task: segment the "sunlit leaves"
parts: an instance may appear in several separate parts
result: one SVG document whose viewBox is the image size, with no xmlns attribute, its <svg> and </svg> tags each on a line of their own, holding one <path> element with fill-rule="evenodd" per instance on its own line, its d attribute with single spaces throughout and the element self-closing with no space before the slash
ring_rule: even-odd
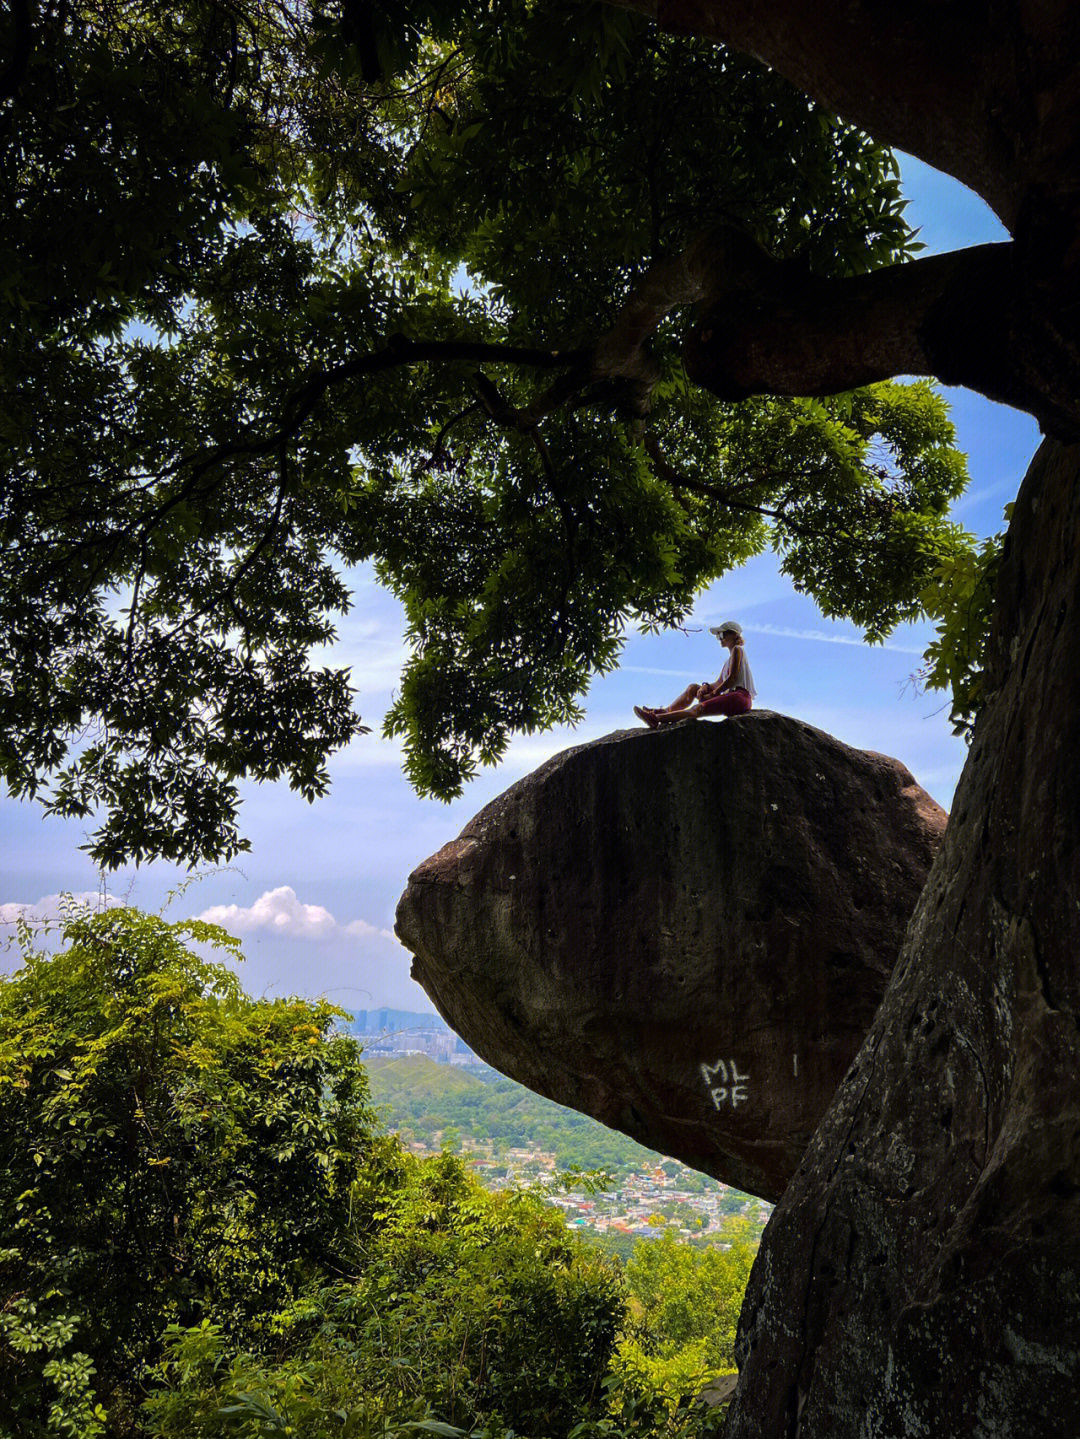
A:
<svg viewBox="0 0 1080 1439">
<path fill-rule="evenodd" d="M 948 555 L 936 566 L 921 599 L 937 620 L 936 637 L 926 651 L 926 664 L 918 677 L 929 689 L 943 690 L 951 697 L 950 712 L 954 733 L 970 738 L 977 714 L 987 698 L 986 679 L 987 648 L 996 579 L 1003 550 L 1004 532 L 976 544 L 969 535 L 966 544 Z M 1006 510 L 1006 519 L 1011 515 L 1011 504 Z"/>
<path fill-rule="evenodd" d="M 883 640 L 899 621 L 921 618 L 926 612 L 925 585 L 938 562 L 965 544 L 964 532 L 946 519 L 948 508 L 967 482 L 965 457 L 954 449 L 955 433 L 944 401 L 925 382 L 907 385 L 881 384 L 832 401 L 793 401 L 792 434 L 785 449 L 802 454 L 808 480 L 783 500 L 783 521 L 774 528 L 774 547 L 783 555 L 782 567 L 799 589 L 811 593 L 825 614 L 850 618 L 865 631 L 870 642 Z"/>
<path fill-rule="evenodd" d="M 732 1243 L 698 1250 L 676 1239 L 669 1229 L 651 1243 L 637 1245 L 627 1267 L 627 1282 L 642 1311 L 639 1332 L 628 1334 L 620 1346 L 619 1365 L 627 1373 L 665 1385 L 670 1393 L 686 1392 L 672 1386 L 672 1381 L 694 1382 L 703 1388 L 708 1376 L 733 1370 L 735 1332 L 755 1248 L 737 1237 L 738 1224 L 731 1225 Z"/>
<path fill-rule="evenodd" d="M 624 1316 L 625 1290 L 614 1262 L 570 1235 L 562 1216 L 532 1193 L 488 1194 L 450 1154 L 421 1164 L 375 1127 L 358 1043 L 335 1026 L 342 1013 L 324 1002 L 250 999 L 229 968 L 200 958 L 195 947 L 218 946 L 235 963 L 238 945 L 215 926 L 197 921 L 175 924 L 125 908 L 97 914 L 70 911 L 59 954 L 35 953 L 27 930 L 23 968 L 0 981 L 0 1211 L 0 1430 L 21 1435 L 253 1433 L 274 1416 L 310 1437 L 348 1432 L 376 1439 L 477 1428 L 565 1436 L 577 1421 L 601 1412 L 603 1376 Z"/>
<path fill-rule="evenodd" d="M 340 1012 L 324 1002 L 250 1000 L 228 968 L 201 959 L 192 947 L 214 945 L 236 960 L 237 944 L 216 927 L 195 920 L 174 925 L 126 908 L 70 915 L 59 955 L 25 952 L 23 968 L 0 982 L 0 1206 L 7 1248 L 0 1256 L 0 1425 L 6 1432 L 44 1434 L 49 1404 L 60 1386 L 55 1364 L 69 1365 L 71 1385 L 57 1412 L 86 1416 L 84 1433 L 95 1434 L 93 1398 L 137 1383 L 167 1321 L 194 1322 L 208 1311 L 229 1332 L 248 1331 L 288 1301 L 304 1282 L 352 1258 L 352 1189 L 375 1123 L 356 1043 L 334 1029 Z M 35 1347 L 31 1358 L 19 1353 L 18 1336 Z"/>
</svg>

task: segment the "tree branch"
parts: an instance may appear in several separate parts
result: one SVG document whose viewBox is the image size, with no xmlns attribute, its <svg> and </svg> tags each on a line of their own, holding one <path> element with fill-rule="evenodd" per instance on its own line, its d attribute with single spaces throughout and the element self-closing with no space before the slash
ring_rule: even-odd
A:
<svg viewBox="0 0 1080 1439">
<path fill-rule="evenodd" d="M 1068 442 L 1080 438 L 1080 346 L 1074 336 L 1051 322 L 1020 274 L 1015 244 L 983 245 L 837 280 L 815 276 L 757 250 L 755 257 L 744 248 L 737 273 L 717 272 L 708 286 L 708 299 L 687 336 L 684 357 L 690 379 L 723 399 L 734 401 L 758 394 L 824 396 L 903 374 L 930 375 L 949 385 L 966 385 L 991 399 L 1032 412 L 1046 431 Z"/>
<path fill-rule="evenodd" d="M 437 469 L 442 465 L 446 451 L 446 442 L 452 430 L 463 420 L 480 409 L 481 405 L 479 401 L 474 401 L 453 415 L 443 424 L 438 433 L 433 444 L 431 453 L 427 460 L 420 468 L 424 470 Z"/>
<path fill-rule="evenodd" d="M 107 553 L 90 574 L 86 594 L 91 592 L 122 543 L 136 534 L 146 534 L 160 524 L 170 512 L 197 493 L 205 477 L 228 459 L 257 458 L 271 453 L 296 436 L 328 390 L 350 379 L 381 373 L 404 366 L 427 362 L 468 361 L 552 369 L 580 365 L 583 351 L 562 352 L 494 343 L 462 341 L 411 341 L 399 334 L 389 336 L 385 349 L 357 356 L 336 366 L 316 370 L 284 402 L 280 424 L 257 437 L 234 441 L 185 456 L 153 477 L 157 484 L 184 473 L 183 483 L 159 503 L 132 517 L 124 526 L 104 534 L 93 534 L 73 544 L 65 553 L 64 563 L 68 565 L 83 554 L 108 545 Z"/>
<path fill-rule="evenodd" d="M 263 453 L 296 433 L 325 393 L 343 381 L 417 363 L 460 361 L 493 364 L 501 363 L 541 369 L 571 368 L 580 361 L 581 351 L 557 351 L 492 343 L 451 340 L 433 341 L 412 341 L 399 334 L 389 336 L 385 349 L 362 355 L 333 367 L 314 372 L 287 402 L 282 424 L 272 437 L 250 453 Z"/>
<path fill-rule="evenodd" d="M 818 532 L 811 530 L 790 518 L 780 509 L 761 506 L 733 497 L 729 492 L 707 482 L 677 471 L 666 458 L 655 436 L 646 435 L 643 442 L 657 476 L 673 488 L 687 490 L 714 500 L 728 508 L 769 518 L 788 527 L 792 532 L 810 537 L 818 537 Z"/>
<path fill-rule="evenodd" d="M 660 260 L 650 267 L 633 287 L 612 324 L 540 398 L 521 413 L 524 429 L 588 389 L 598 394 L 618 385 L 620 398 L 640 418 L 649 412 L 651 394 L 661 372 L 646 346 L 658 328 L 674 309 L 706 299 L 715 287 L 718 275 L 725 276 L 725 284 L 738 285 L 759 272 L 763 253 L 753 240 L 729 225 L 702 233 L 677 254 Z"/>
<path fill-rule="evenodd" d="M 787 514 L 787 506 L 796 495 L 792 489 L 784 494 L 777 507 L 762 506 L 738 498 L 729 491 L 676 470 L 667 459 L 654 436 L 646 435 L 644 446 L 652 461 L 655 474 L 675 490 L 687 490 L 713 500 L 727 508 L 768 518 L 791 533 L 805 539 L 822 540 L 844 553 L 864 556 L 868 553 L 889 551 L 888 536 L 857 538 L 841 536 L 835 529 L 825 531 L 813 528 Z"/>
<path fill-rule="evenodd" d="M 816 276 L 796 262 L 775 260 L 751 238 L 731 226 L 720 226 L 698 237 L 679 255 L 657 262 L 635 286 L 610 329 L 521 416 L 530 424 L 584 389 L 617 381 L 627 387 L 635 413 L 646 415 L 657 372 L 646 341 L 673 309 L 696 302 L 700 312 L 686 339 L 684 358 L 689 378 L 723 399 L 733 402 L 754 395 L 825 396 L 904 374 L 927 375 L 947 384 L 965 385 L 996 401 L 1030 411 L 1047 432 L 1070 443 L 1080 437 L 1080 334 L 1047 312 L 1039 286 L 1033 287 L 1016 244 L 984 245 L 838 279 Z"/>
<path fill-rule="evenodd" d="M 137 621 L 141 587 L 146 574 L 147 554 L 146 538 L 144 537 L 140 550 L 140 558 L 133 585 L 129 614 L 129 618 L 124 645 L 124 662 L 122 672 L 125 676 L 130 667 L 134 649 L 134 634 Z"/>
</svg>

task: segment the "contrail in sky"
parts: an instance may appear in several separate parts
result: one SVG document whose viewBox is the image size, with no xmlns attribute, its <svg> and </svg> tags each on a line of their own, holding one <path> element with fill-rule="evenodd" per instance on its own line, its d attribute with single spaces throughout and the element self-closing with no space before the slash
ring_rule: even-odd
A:
<svg viewBox="0 0 1080 1439">
<path fill-rule="evenodd" d="M 816 630 L 804 630 L 765 624 L 755 624 L 748 622 L 745 627 L 747 635 L 766 634 L 779 637 L 860 647 L 865 647 L 865 641 L 856 637 L 832 634 Z M 684 672 L 680 671 L 623 664 L 618 667 L 623 672 L 678 676 Z M 918 647 L 887 643 L 871 647 L 922 657 L 924 650 Z"/>
<path fill-rule="evenodd" d="M 801 630 L 765 624 L 747 624 L 746 629 L 749 634 L 760 633 L 789 638 L 853 646 L 864 647 L 865 641 L 856 637 L 837 635 L 815 630 Z M 923 648 L 886 643 L 872 647 L 908 654 L 922 656 Z"/>
</svg>

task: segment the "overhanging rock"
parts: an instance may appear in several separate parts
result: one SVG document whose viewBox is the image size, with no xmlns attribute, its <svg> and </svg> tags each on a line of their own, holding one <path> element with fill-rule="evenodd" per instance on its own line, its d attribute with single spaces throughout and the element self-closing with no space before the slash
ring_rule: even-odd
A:
<svg viewBox="0 0 1080 1439">
<path fill-rule="evenodd" d="M 481 811 L 455 840 L 414 870 L 397 910 L 397 932 L 414 956 L 413 973 L 448 1022 L 487 1061 L 516 1080 L 715 1177 L 771 1201 L 779 1198 L 871 1022 L 944 829 L 946 814 L 893 758 L 856 750 L 796 719 L 759 710 L 732 720 L 619 732 L 557 755 Z"/>
</svg>

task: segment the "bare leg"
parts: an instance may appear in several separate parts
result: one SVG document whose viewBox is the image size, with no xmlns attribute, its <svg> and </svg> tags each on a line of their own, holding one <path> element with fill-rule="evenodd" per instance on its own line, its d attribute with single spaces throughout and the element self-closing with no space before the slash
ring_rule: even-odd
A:
<svg viewBox="0 0 1080 1439">
<path fill-rule="evenodd" d="M 699 704 L 694 704 L 678 709 L 672 707 L 665 711 L 657 712 L 651 716 L 654 725 L 659 726 L 680 722 L 696 717 L 703 712 Z"/>
<path fill-rule="evenodd" d="M 694 682 L 686 688 L 671 705 L 661 709 L 635 705 L 635 713 L 652 727 L 678 719 L 690 717 L 689 710 L 698 696 L 700 686 Z"/>
<path fill-rule="evenodd" d="M 670 714 L 686 710 L 697 698 L 700 686 L 695 683 L 688 686 L 672 704 L 661 710 L 653 711 L 656 715 Z"/>
</svg>

